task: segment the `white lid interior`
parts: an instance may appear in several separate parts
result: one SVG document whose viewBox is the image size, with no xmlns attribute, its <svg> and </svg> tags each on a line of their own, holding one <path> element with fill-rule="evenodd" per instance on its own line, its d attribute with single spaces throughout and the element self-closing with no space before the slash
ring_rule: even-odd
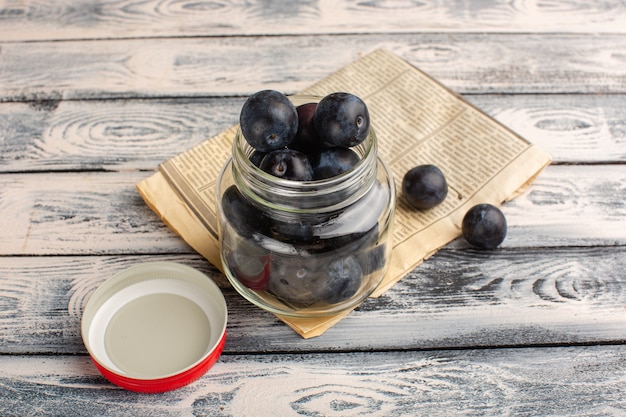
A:
<svg viewBox="0 0 626 417">
<path fill-rule="evenodd" d="M 147 264 L 132 268 L 114 277 L 94 293 L 92 306 L 87 305 L 83 318 L 83 338 L 91 355 L 99 364 L 120 375 L 138 379 L 156 379 L 175 375 L 192 367 L 203 360 L 217 345 L 224 333 L 226 324 L 226 305 L 220 290 L 208 277 L 190 268 L 170 263 L 159 263 L 161 267 L 168 266 L 170 271 L 165 271 L 157 265 Z M 180 270 L 170 270 L 172 265 Z M 134 270 L 135 274 L 126 275 Z"/>
</svg>

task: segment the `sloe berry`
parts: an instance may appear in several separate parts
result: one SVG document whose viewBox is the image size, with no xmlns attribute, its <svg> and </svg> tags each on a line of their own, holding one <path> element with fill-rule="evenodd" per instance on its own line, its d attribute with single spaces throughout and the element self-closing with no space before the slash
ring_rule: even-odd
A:
<svg viewBox="0 0 626 417">
<path fill-rule="evenodd" d="M 361 285 L 363 276 L 362 270 L 358 262 L 354 256 L 350 255 L 349 256 L 336 259 L 325 266 L 324 271 L 326 279 L 319 282 L 319 287 L 315 289 L 320 299 L 330 304 L 334 304 L 348 299 L 353 296 L 357 292 Z"/>
<path fill-rule="evenodd" d="M 360 263 L 362 269 L 363 275 L 367 275 L 376 271 L 380 270 L 384 268 L 386 263 L 386 245 L 384 244 L 378 245 L 371 249 L 359 252 L 356 256 Z"/>
<path fill-rule="evenodd" d="M 318 152 L 327 146 L 319 137 L 313 125 L 313 117 L 318 103 L 307 103 L 296 107 L 296 109 L 298 116 L 298 129 L 295 137 L 288 146 L 290 148 L 301 152 L 307 154 Z"/>
<path fill-rule="evenodd" d="M 318 301 L 318 297 L 312 292 L 311 287 L 315 285 L 318 280 L 317 264 L 317 260 L 311 259 L 301 259 L 293 257 L 289 258 L 286 257 L 281 259 L 272 258 L 270 262 L 270 269 L 268 290 L 277 297 L 290 304 L 297 306 L 306 306 Z"/>
<path fill-rule="evenodd" d="M 467 242 L 477 247 L 484 249 L 494 249 L 500 245 L 505 239 L 507 231 L 507 222 L 505 217 L 501 210 L 495 206 L 490 204 L 479 204 L 472 207 L 465 215 L 462 222 L 462 233 Z"/>
<path fill-rule="evenodd" d="M 256 150 L 250 154 L 249 159 L 254 166 L 259 167 L 262 160 L 267 154 L 266 152 L 263 152 Z"/>
<path fill-rule="evenodd" d="M 322 140 L 335 146 L 346 147 L 350 147 L 358 145 L 368 136 L 370 127 L 370 119 L 368 110 L 366 105 L 361 98 L 350 93 L 340 92 L 336 92 L 323 97 L 318 104 L 313 119 L 313 123 L 316 131 Z"/>
<path fill-rule="evenodd" d="M 271 152 L 262 159 L 259 168 L 264 171 L 274 176 L 290 180 L 303 181 L 310 181 L 313 177 L 313 170 L 307 157 L 300 152 L 290 149 L 280 149 Z"/>
<path fill-rule="evenodd" d="M 311 162 L 313 170 L 313 178 L 317 180 L 324 179 L 336 176 L 349 170 L 359 162 L 359 156 L 352 150 L 348 148 L 336 147 L 326 149 L 311 157 Z"/>
<path fill-rule="evenodd" d="M 240 243 L 233 250 L 229 251 L 226 257 L 226 261 L 228 267 L 239 281 L 248 288 L 256 290 L 263 290 L 267 289 L 269 280 L 269 253 L 251 244 Z"/>
<path fill-rule="evenodd" d="M 411 169 L 405 173 L 402 182 L 402 188 L 403 194 L 409 204 L 415 208 L 422 210 L 433 208 L 445 200 L 448 192 L 448 186 L 444 175 L 440 169 L 433 165 L 421 165 Z"/>
<path fill-rule="evenodd" d="M 294 104 L 283 94 L 274 90 L 263 90 L 253 94 L 247 99 L 242 107 L 240 115 L 240 128 L 245 139 L 254 149 L 265 152 L 269 152 L 287 146 L 295 137 L 298 127 L 298 116 Z"/>
<path fill-rule="evenodd" d="M 223 214 L 229 225 L 235 229 L 240 236 L 249 237 L 255 232 L 264 233 L 269 229 L 270 221 L 264 214 L 247 200 L 243 196 L 236 186 L 232 185 L 225 190 L 222 196 L 222 206 Z"/>
</svg>

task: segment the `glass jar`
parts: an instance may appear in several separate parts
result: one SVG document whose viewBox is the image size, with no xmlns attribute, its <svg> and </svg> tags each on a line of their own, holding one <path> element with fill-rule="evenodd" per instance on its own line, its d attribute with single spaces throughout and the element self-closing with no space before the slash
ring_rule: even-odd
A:
<svg viewBox="0 0 626 417">
<path fill-rule="evenodd" d="M 372 293 L 385 275 L 391 253 L 393 216 L 395 208 L 395 189 L 391 173 L 377 154 L 377 141 L 374 129 L 370 128 L 369 136 L 360 144 L 352 148 L 360 157 L 360 161 L 347 172 L 327 179 L 310 181 L 296 181 L 279 178 L 260 170 L 249 158 L 255 152 L 238 130 L 234 139 L 231 157 L 224 166 L 218 178 L 217 195 L 221 257 L 224 273 L 238 293 L 254 304 L 273 313 L 295 317 L 315 317 L 329 315 L 354 308 Z M 290 97 L 296 106 L 320 99 L 308 97 Z"/>
</svg>

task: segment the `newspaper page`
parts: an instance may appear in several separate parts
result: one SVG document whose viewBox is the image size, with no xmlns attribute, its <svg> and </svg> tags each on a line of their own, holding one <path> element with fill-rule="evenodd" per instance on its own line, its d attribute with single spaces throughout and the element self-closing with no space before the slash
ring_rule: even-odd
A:
<svg viewBox="0 0 626 417">
<path fill-rule="evenodd" d="M 302 92 L 320 97 L 335 91 L 346 91 L 358 95 L 366 102 L 379 143 L 379 156 L 390 168 L 394 177 L 398 196 L 393 235 L 393 252 L 389 270 L 373 296 L 380 296 L 424 260 L 461 234 L 461 222 L 466 211 L 477 203 L 499 204 L 512 198 L 531 182 L 542 169 L 551 162 L 548 155 L 473 106 L 461 97 L 391 52 L 379 49 L 352 63 Z M 215 197 L 216 181 L 223 164 L 231 156 L 231 143 L 238 126 L 234 127 L 161 164 L 157 173 L 138 184 L 138 190 L 152 209 L 186 241 L 220 270 Z M 443 171 L 449 186 L 449 191 L 445 201 L 437 207 L 423 211 L 412 209 L 401 196 L 401 181 L 406 171 L 420 164 L 435 164 Z M 338 316 L 314 319 L 279 318 L 305 338 L 320 335 L 344 317 L 346 313 Z"/>
</svg>

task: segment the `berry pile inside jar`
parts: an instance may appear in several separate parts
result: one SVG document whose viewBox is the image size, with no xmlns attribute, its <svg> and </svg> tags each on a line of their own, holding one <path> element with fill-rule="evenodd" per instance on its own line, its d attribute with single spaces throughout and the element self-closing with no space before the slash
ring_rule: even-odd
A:
<svg viewBox="0 0 626 417">
<path fill-rule="evenodd" d="M 243 136 L 255 151 L 251 158 L 254 164 L 263 170 L 275 176 L 291 180 L 304 181 L 319 180 L 338 175 L 348 170 L 359 161 L 359 156 L 350 148 L 359 144 L 368 136 L 370 126 L 368 108 L 361 99 L 353 94 L 340 92 L 330 94 L 321 99 L 319 103 L 306 103 L 295 107 L 286 96 L 276 90 L 262 90 L 249 97 L 242 107 L 240 118 L 240 124 Z"/>
<path fill-rule="evenodd" d="M 229 185 L 221 194 L 222 229 L 221 233 L 222 259 L 230 278 L 248 289 L 267 292 L 282 302 L 295 308 L 343 303 L 373 289 L 382 276 L 390 253 L 388 241 L 390 220 L 394 205 L 391 179 L 380 180 L 376 174 L 359 197 L 337 209 L 292 213 L 270 208 L 243 194 L 236 185 Z M 354 94 L 341 92 L 332 93 L 315 102 L 309 102 L 296 106 L 282 93 L 272 90 L 262 90 L 250 96 L 243 105 L 240 116 L 240 133 L 251 148 L 247 155 L 251 163 L 272 178 L 299 183 L 322 183 L 344 174 L 349 177 L 363 157 L 363 152 L 354 151 L 371 135 L 370 118 L 366 104 Z"/>
</svg>

